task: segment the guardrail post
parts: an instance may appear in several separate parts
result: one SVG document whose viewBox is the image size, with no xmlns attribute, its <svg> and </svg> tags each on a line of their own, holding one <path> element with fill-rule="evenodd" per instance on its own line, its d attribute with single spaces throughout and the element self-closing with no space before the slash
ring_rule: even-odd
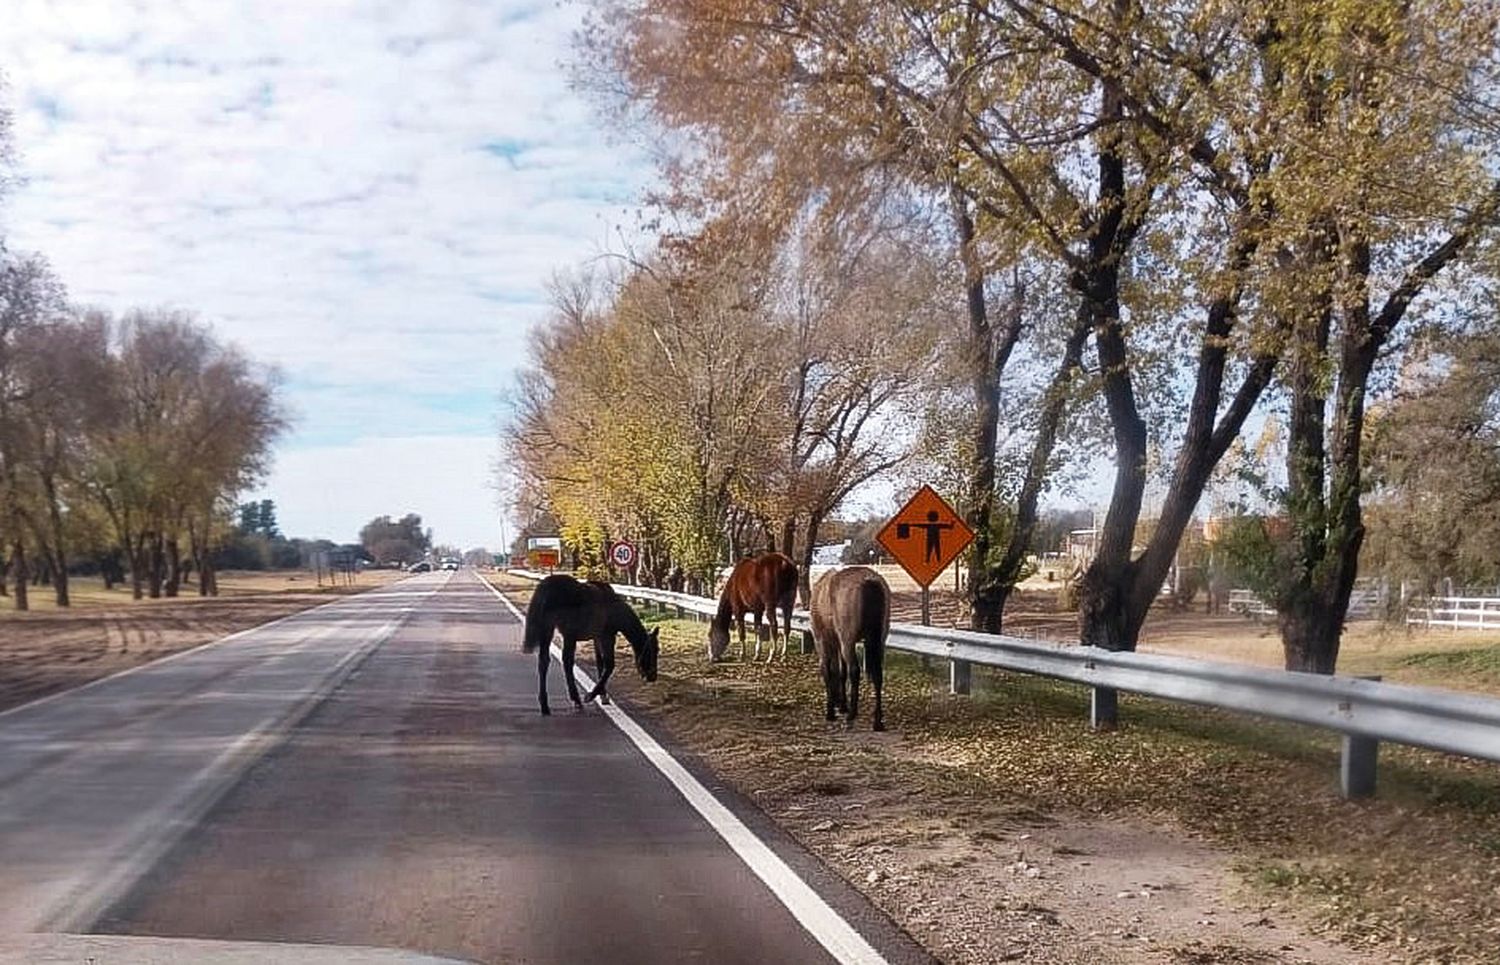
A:
<svg viewBox="0 0 1500 965">
<path fill-rule="evenodd" d="M 956 695 L 969 695 L 971 690 L 971 664 L 967 661 L 954 659 L 950 662 L 950 693 Z"/>
<path fill-rule="evenodd" d="M 1378 739 L 1361 735 L 1344 734 L 1342 741 L 1340 772 L 1341 793 L 1345 799 L 1359 799 L 1373 796 L 1376 788 L 1377 761 L 1379 744 Z M 1358 679 L 1379 681 L 1383 678 L 1379 675 L 1359 675 Z"/>
<path fill-rule="evenodd" d="M 1090 725 L 1094 731 L 1111 731 L 1116 729 L 1118 718 L 1118 693 L 1115 689 L 1095 686 L 1091 688 Z"/>
<path fill-rule="evenodd" d="M 1375 793 L 1378 749 L 1380 743 L 1375 738 L 1345 734 L 1343 738 L 1340 772 L 1342 796 L 1347 799 L 1370 798 Z"/>
</svg>

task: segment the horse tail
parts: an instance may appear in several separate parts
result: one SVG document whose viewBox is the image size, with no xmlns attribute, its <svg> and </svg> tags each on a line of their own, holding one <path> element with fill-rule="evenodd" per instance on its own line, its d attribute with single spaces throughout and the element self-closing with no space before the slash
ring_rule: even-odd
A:
<svg viewBox="0 0 1500 965">
<path fill-rule="evenodd" d="M 532 595 L 527 608 L 522 645 L 523 653 L 533 653 L 540 648 L 549 645 L 552 629 L 543 615 L 548 604 L 549 588 L 541 585 Z"/>
<path fill-rule="evenodd" d="M 876 577 L 865 578 L 860 585 L 860 636 L 865 641 L 866 665 L 872 665 L 878 670 L 882 664 L 883 652 L 889 628 L 889 592 L 883 581 Z"/>
<path fill-rule="evenodd" d="M 798 588 L 798 566 L 788 558 L 783 556 L 783 565 L 779 566 L 776 575 L 776 587 L 777 603 L 784 608 L 791 608 L 795 603 L 795 599 Z"/>
</svg>

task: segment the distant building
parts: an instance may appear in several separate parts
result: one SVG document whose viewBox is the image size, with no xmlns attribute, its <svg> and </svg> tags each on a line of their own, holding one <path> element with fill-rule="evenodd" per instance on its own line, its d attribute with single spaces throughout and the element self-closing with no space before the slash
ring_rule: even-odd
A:
<svg viewBox="0 0 1500 965">
<path fill-rule="evenodd" d="M 1092 560 L 1096 554 L 1099 533 L 1096 528 L 1075 529 L 1069 533 L 1064 550 L 1064 555 L 1085 565 Z"/>
<path fill-rule="evenodd" d="M 841 543 L 816 546 L 813 553 L 812 564 L 818 566 L 835 566 L 840 564 L 844 551 L 851 544 L 851 540 L 845 540 Z"/>
</svg>

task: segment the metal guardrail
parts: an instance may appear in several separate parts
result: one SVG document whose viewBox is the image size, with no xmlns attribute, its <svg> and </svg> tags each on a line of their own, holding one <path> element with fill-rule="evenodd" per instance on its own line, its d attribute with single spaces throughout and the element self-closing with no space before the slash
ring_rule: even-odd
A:
<svg viewBox="0 0 1500 965">
<path fill-rule="evenodd" d="M 1424 604 L 1409 608 L 1406 622 L 1408 626 L 1422 626 L 1428 628 L 1478 629 L 1500 629 L 1500 598 L 1488 597 L 1441 597 L 1427 600 Z"/>
<path fill-rule="evenodd" d="M 1093 688 L 1091 718 L 1094 726 L 1113 726 L 1118 691 L 1248 713 L 1335 731 L 1344 736 L 1341 772 L 1343 792 L 1350 798 L 1373 794 L 1378 743 L 1385 741 L 1500 762 L 1500 699 L 1361 678 L 1317 675 L 1156 654 L 1111 651 L 954 629 L 892 624 L 888 647 L 951 661 L 954 680 L 967 682 L 967 665 L 976 664 L 1074 682 Z M 625 598 L 675 610 L 679 615 L 712 616 L 718 608 L 714 600 L 652 588 L 617 585 L 613 589 Z M 793 614 L 793 628 L 806 633 L 810 628 L 806 612 Z M 514 575 L 536 579 L 542 574 L 511 570 Z"/>
</svg>

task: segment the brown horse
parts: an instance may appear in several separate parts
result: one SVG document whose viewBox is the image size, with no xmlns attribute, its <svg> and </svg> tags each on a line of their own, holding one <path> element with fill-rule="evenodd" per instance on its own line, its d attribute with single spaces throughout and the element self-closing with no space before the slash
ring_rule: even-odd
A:
<svg viewBox="0 0 1500 965">
<path fill-rule="evenodd" d="M 708 652 L 711 662 L 721 659 L 728 647 L 730 622 L 738 622 L 741 660 L 745 655 L 745 613 L 753 614 L 756 634 L 755 659 L 760 658 L 762 623 L 762 615 L 768 613 L 770 617 L 770 650 L 766 662 L 774 658 L 777 638 L 776 608 L 780 608 L 784 615 L 785 634 L 782 647 L 783 657 L 791 631 L 791 615 L 797 588 L 797 567 L 788 556 L 774 552 L 740 560 L 735 566 L 721 594 L 717 613 L 710 621 Z"/>
<path fill-rule="evenodd" d="M 890 624 L 891 603 L 889 586 L 878 573 L 866 567 L 856 566 L 825 573 L 812 588 L 810 604 L 811 627 L 826 691 L 826 720 L 834 721 L 836 709 L 845 712 L 847 726 L 852 728 L 858 711 L 861 668 L 860 656 L 854 645 L 864 642 L 864 660 L 875 694 L 873 730 L 883 732 L 883 657 Z"/>
<path fill-rule="evenodd" d="M 563 637 L 562 662 L 569 697 L 578 709 L 597 698 L 604 704 L 610 701 L 605 687 L 613 671 L 616 634 L 623 634 L 632 647 L 638 672 L 647 682 L 656 680 L 659 652 L 658 631 L 654 628 L 648 633 L 632 608 L 604 582 L 581 582 L 564 574 L 554 574 L 540 581 L 528 604 L 523 639 L 523 653 L 538 652 L 539 705 L 542 715 L 550 715 L 546 684 L 547 671 L 550 664 L 550 645 L 554 630 Z M 598 678 L 590 693 L 581 701 L 573 673 L 576 643 L 580 640 L 593 640 Z"/>
</svg>

